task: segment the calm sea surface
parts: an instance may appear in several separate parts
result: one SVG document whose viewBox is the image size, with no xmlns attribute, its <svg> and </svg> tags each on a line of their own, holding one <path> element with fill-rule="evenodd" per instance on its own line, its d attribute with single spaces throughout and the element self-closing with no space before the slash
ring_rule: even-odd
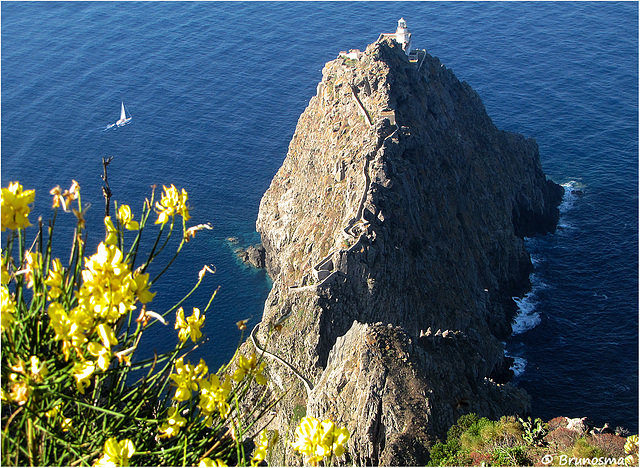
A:
<svg viewBox="0 0 640 468">
<path fill-rule="evenodd" d="M 194 3 L 190 2 L 1 2 L 1 185 L 16 180 L 37 191 L 34 218 L 50 215 L 50 189 L 57 184 L 67 188 L 75 178 L 82 187 L 83 201 L 93 205 L 88 214 L 90 250 L 102 239 L 101 157 L 115 156 L 108 173 L 115 200 L 129 203 L 137 214 L 152 185 L 172 184 L 188 189 L 193 223 L 212 222 L 215 230 L 198 234 L 171 272 L 158 283 L 154 308 L 160 312 L 186 293 L 204 263 L 216 265 L 217 271 L 186 306 L 204 306 L 210 292 L 221 286 L 204 326 L 209 339 L 197 352 L 213 367 L 230 358 L 240 337 L 234 322 L 244 318 L 259 321 L 270 285 L 264 273 L 240 265 L 227 238 L 236 237 L 241 247 L 260 241 L 254 229 L 260 199 L 284 158 L 298 118 L 315 92 L 323 65 L 341 50 L 366 47 L 382 32 L 393 32 L 399 18 L 404 16 L 413 35 L 413 44 L 436 56 L 479 93 L 497 127 L 537 139 L 545 172 L 552 179 L 584 194 L 566 197 L 559 232 L 527 241 L 536 265 L 533 292 L 519 301 L 522 312 L 506 347 L 517 363 L 517 383 L 532 393 L 534 416 L 590 416 L 598 425 L 606 422 L 638 431 L 638 3 L 603 2 L 481 2 Z M 174 329 L 161 327 L 146 339 L 159 350 L 174 340 Z M 121 100 L 134 118 L 128 126 L 103 131 L 118 118 Z M 61 233 L 68 233 L 69 219 L 61 221 Z M 64 252 L 62 236 L 55 245 Z"/>
</svg>

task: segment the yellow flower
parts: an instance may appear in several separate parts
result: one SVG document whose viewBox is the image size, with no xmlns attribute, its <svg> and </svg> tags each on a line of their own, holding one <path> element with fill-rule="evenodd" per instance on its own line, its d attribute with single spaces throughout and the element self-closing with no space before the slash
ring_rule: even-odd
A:
<svg viewBox="0 0 640 468">
<path fill-rule="evenodd" d="M 292 445 L 294 449 L 305 456 L 306 462 L 314 466 L 324 458 L 332 455 L 341 456 L 345 451 L 344 447 L 350 436 L 349 431 L 345 428 L 338 429 L 333 422 L 326 420 L 320 423 L 318 419 L 311 417 L 304 417 L 295 432 L 297 439 Z"/>
<path fill-rule="evenodd" d="M 106 237 L 104 243 L 108 245 L 116 245 L 118 238 L 118 231 L 115 227 L 109 215 L 104 218 L 104 222 L 106 230 Z"/>
<path fill-rule="evenodd" d="M 207 457 L 203 459 L 199 462 L 198 468 L 217 467 L 227 467 L 226 463 L 222 460 L 218 459 L 213 460 Z"/>
<path fill-rule="evenodd" d="M 8 229 L 20 229 L 25 228 L 31 225 L 28 219 L 30 211 L 29 204 L 33 203 L 35 199 L 35 190 L 29 190 L 23 191 L 23 187 L 17 182 L 10 182 L 9 187 L 1 189 L 0 216 L 1 231 Z"/>
<path fill-rule="evenodd" d="M 121 205 L 118 209 L 117 217 L 121 225 L 122 225 L 128 230 L 139 230 L 139 223 L 133 219 L 133 215 L 129 206 L 127 205 Z"/>
<path fill-rule="evenodd" d="M 36 275 L 39 275 L 42 271 L 41 267 L 42 263 L 42 255 L 38 252 L 29 252 L 31 251 L 25 253 L 25 265 L 24 274 L 27 281 L 27 288 L 32 288 L 33 287 Z"/>
<path fill-rule="evenodd" d="M 638 435 L 632 435 L 628 437 L 624 446 L 626 456 L 625 459 L 625 465 L 630 466 L 638 466 L 638 458 L 640 443 Z"/>
<path fill-rule="evenodd" d="M 93 464 L 93 466 L 105 467 L 122 466 L 124 467 L 129 466 L 129 460 L 133 455 L 135 451 L 135 447 L 131 440 L 126 439 L 118 443 L 117 439 L 112 437 L 105 442 L 104 449 L 104 455 Z"/>
<path fill-rule="evenodd" d="M 185 320 L 183 307 L 181 307 L 176 313 L 176 318 L 175 329 L 179 329 L 179 338 L 181 342 L 186 342 L 190 336 L 193 342 L 195 342 L 202 336 L 200 329 L 204 323 L 205 317 L 200 315 L 200 310 L 197 308 L 193 308 L 193 314 Z"/>
<path fill-rule="evenodd" d="M 123 254 L 116 246 L 100 243 L 96 253 L 91 257 L 85 260 L 85 268 L 82 272 L 83 284 L 77 294 L 79 308 L 90 312 L 92 316 L 97 317 L 109 323 L 114 323 L 123 315 L 131 310 L 135 309 L 135 294 L 136 286 L 128 264 L 123 261 Z"/>
<path fill-rule="evenodd" d="M 169 219 L 177 214 L 182 215 L 185 221 L 189 220 L 190 218 L 187 205 L 188 196 L 187 192 L 183 189 L 179 193 L 176 187 L 172 184 L 169 188 L 163 185 L 164 192 L 159 202 L 156 202 L 156 211 L 158 214 L 158 218 L 154 224 L 165 224 Z"/>
<path fill-rule="evenodd" d="M 257 383 L 261 385 L 266 384 L 267 380 L 265 376 L 262 373 L 267 364 L 263 362 L 259 364 L 254 352 L 248 360 L 243 355 L 239 355 L 238 366 L 233 376 L 233 379 L 239 382 L 247 375 L 253 375 Z"/>
<path fill-rule="evenodd" d="M 150 287 L 148 283 L 149 279 L 149 273 L 145 273 L 143 274 L 135 274 L 133 278 L 135 283 L 134 292 L 138 299 L 142 304 L 146 304 L 152 300 L 156 294 L 149 291 Z"/>
<path fill-rule="evenodd" d="M 8 399 L 20 405 L 24 405 L 28 400 L 32 392 L 32 388 L 29 384 L 29 379 L 27 376 L 27 372 L 25 368 L 25 362 L 20 358 L 15 365 L 9 365 L 9 367 L 13 372 L 9 374 L 9 380 L 11 383 Z"/>
<path fill-rule="evenodd" d="M 345 445 L 350 438 L 350 434 L 347 428 L 339 428 L 334 431 L 333 444 L 333 451 L 336 456 L 341 456 L 345 451 L 344 443 Z"/>
<path fill-rule="evenodd" d="M 58 404 L 51 409 L 45 412 L 45 416 L 48 418 L 53 418 L 57 416 L 62 408 L 62 404 Z"/>
<path fill-rule="evenodd" d="M 16 304 L 7 286 L 3 284 L 0 287 L 0 297 L 1 301 L 0 318 L 0 330 L 3 332 L 8 330 L 15 321 L 14 315 L 16 311 Z"/>
<path fill-rule="evenodd" d="M 61 403 L 49 410 L 44 413 L 47 418 L 55 418 L 59 415 L 61 415 L 62 405 Z M 60 423 L 61 428 L 63 432 L 66 432 L 73 428 L 72 419 L 70 418 L 65 418 L 62 414 L 62 419 Z"/>
<path fill-rule="evenodd" d="M 81 394 L 84 394 L 85 388 L 87 386 L 90 384 L 90 380 L 95 370 L 95 363 L 91 361 L 85 361 L 74 364 L 73 373 L 76 380 L 76 386 L 78 390 Z"/>
<path fill-rule="evenodd" d="M 62 294 L 64 285 L 64 270 L 61 263 L 60 259 L 56 257 L 53 261 L 47 277 L 44 282 L 49 288 L 49 297 L 52 299 L 56 299 Z"/>
<path fill-rule="evenodd" d="M 48 373 L 46 362 L 41 363 L 39 358 L 35 356 L 30 356 L 30 365 L 28 369 L 30 378 L 37 382 L 41 382 Z"/>
<path fill-rule="evenodd" d="M 14 402 L 21 406 L 25 404 L 28 400 L 32 392 L 32 389 L 25 380 L 20 380 L 13 383 L 11 387 L 11 391 L 9 395 L 9 399 Z"/>
<path fill-rule="evenodd" d="M 4 257 L 1 257 L 1 279 L 0 283 L 3 285 L 7 285 L 11 279 L 11 275 L 8 270 Z"/>
<path fill-rule="evenodd" d="M 206 419 L 205 424 L 209 425 L 212 421 L 211 417 L 213 413 L 218 412 L 222 418 L 226 418 L 230 410 L 230 406 L 227 401 L 229 395 L 231 391 L 231 381 L 227 378 L 221 383 L 219 377 L 215 374 L 210 374 L 208 379 L 200 379 L 198 382 L 200 389 L 200 399 L 198 405 Z"/>
<path fill-rule="evenodd" d="M 180 428 L 186 424 L 186 419 L 180 415 L 178 407 L 171 407 L 169 410 L 168 417 L 165 423 L 163 423 L 159 430 L 162 434 L 159 436 L 168 438 L 172 437 L 178 433 Z"/>
<path fill-rule="evenodd" d="M 61 428 L 63 432 L 66 432 L 72 429 L 73 427 L 73 422 L 71 418 L 64 418 L 61 422 Z"/>
<path fill-rule="evenodd" d="M 99 368 L 103 371 L 107 370 L 110 364 L 111 358 L 111 354 L 110 349 L 96 342 L 90 342 L 87 346 L 87 351 L 98 360 L 96 362 Z"/>
<path fill-rule="evenodd" d="M 255 449 L 254 453 L 251 460 L 251 466 L 258 466 L 261 462 L 265 460 L 268 451 L 276 442 L 278 438 L 278 431 L 276 430 L 271 438 L 268 436 L 266 428 L 260 434 L 259 442 Z"/>
<path fill-rule="evenodd" d="M 306 462 L 315 466 L 323 458 L 322 456 L 318 457 L 316 454 L 316 450 L 319 442 L 319 422 L 316 418 L 310 417 L 303 417 L 295 432 L 297 439 L 292 445 L 295 450 L 306 456 Z"/>
<path fill-rule="evenodd" d="M 62 342 L 62 348 L 64 356 L 68 360 L 71 349 L 78 347 L 87 341 L 85 334 L 89 324 L 87 322 L 86 317 L 76 308 L 69 315 L 62 305 L 56 302 L 51 302 L 47 310 L 50 321 L 50 325 L 55 333 L 54 339 Z"/>
<path fill-rule="evenodd" d="M 183 358 L 179 358 L 175 363 L 176 373 L 168 376 L 173 380 L 177 387 L 175 394 L 173 399 L 177 401 L 184 401 L 190 399 L 192 391 L 198 390 L 198 382 L 209 371 L 203 359 L 201 359 L 198 365 L 193 367 L 189 361 L 186 365 L 183 362 Z"/>
<path fill-rule="evenodd" d="M 80 191 L 80 187 L 78 183 L 74 180 L 72 180 L 72 184 L 69 190 L 65 190 L 63 194 L 59 185 L 53 188 L 50 192 L 51 195 L 53 195 L 53 199 L 52 208 L 57 208 L 61 206 L 65 212 L 70 212 L 70 204 L 79 197 Z"/>
<path fill-rule="evenodd" d="M 104 324 L 100 324 L 96 327 L 101 340 L 104 347 L 109 348 L 118 344 L 118 341 L 113 330 L 109 325 Z"/>
</svg>

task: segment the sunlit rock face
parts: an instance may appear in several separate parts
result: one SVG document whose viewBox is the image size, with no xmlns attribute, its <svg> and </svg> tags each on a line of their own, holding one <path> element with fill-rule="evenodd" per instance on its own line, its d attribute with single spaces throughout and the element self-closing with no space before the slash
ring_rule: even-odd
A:
<svg viewBox="0 0 640 468">
<path fill-rule="evenodd" d="M 428 459 L 428 446 L 463 414 L 470 412 L 493 417 L 527 410 L 529 396 L 507 383 L 510 374 L 502 343 L 510 334 L 515 305 L 510 297 L 527 289 L 531 264 L 522 237 L 555 230 L 563 188 L 544 178 L 536 141 L 495 128 L 477 93 L 434 58 L 422 50 L 414 62 L 389 38 L 371 44 L 358 59 L 339 58 L 326 64 L 317 92 L 300 118 L 284 162 L 261 201 L 257 224 L 266 252 L 266 266 L 274 282 L 255 339 L 271 353 L 278 355 L 308 381 L 308 387 L 289 367 L 267 356 L 273 394 L 288 390 L 271 425 L 290 437 L 302 414 L 331 419 L 352 432 L 349 455 L 356 464 L 423 465 Z M 287 448 L 274 462 L 297 465 L 302 461 Z"/>
</svg>

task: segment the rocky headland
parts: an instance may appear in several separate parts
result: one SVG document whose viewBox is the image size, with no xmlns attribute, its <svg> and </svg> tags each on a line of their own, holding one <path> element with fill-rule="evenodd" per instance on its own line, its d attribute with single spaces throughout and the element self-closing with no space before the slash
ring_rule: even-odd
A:
<svg viewBox="0 0 640 468">
<path fill-rule="evenodd" d="M 280 431 L 283 445 L 293 438 L 293 431 L 303 415 L 328 418 L 350 430 L 349 457 L 357 465 L 411 465 L 427 463 L 429 446 L 466 412 L 497 419 L 502 414 L 527 414 L 529 395 L 508 383 L 511 376 L 502 343 L 510 334 L 516 307 L 511 297 L 527 291 L 532 265 L 522 237 L 555 231 L 563 188 L 545 178 L 535 140 L 496 128 L 475 91 L 424 50 L 412 62 L 394 39 L 381 38 L 356 59 L 341 57 L 326 64 L 316 93 L 299 119 L 286 158 L 261 201 L 257 225 L 265 251 L 266 267 L 274 282 L 261 321 L 244 346 L 265 349 L 272 393 L 283 395 L 270 427 Z M 274 456 L 274 464 L 300 465 L 300 459 L 287 448 Z"/>
</svg>

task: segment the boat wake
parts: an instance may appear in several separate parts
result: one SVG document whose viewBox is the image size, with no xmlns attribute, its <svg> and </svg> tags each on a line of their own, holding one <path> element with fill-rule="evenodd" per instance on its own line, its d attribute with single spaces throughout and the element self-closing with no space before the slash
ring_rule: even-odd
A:
<svg viewBox="0 0 640 468">
<path fill-rule="evenodd" d="M 120 119 L 116 121 L 116 122 L 105 127 L 102 131 L 105 131 L 114 128 L 116 128 L 124 126 L 130 123 L 132 119 L 131 115 L 127 116 L 127 115 L 124 104 L 122 101 L 121 106 L 121 110 Z"/>
</svg>

